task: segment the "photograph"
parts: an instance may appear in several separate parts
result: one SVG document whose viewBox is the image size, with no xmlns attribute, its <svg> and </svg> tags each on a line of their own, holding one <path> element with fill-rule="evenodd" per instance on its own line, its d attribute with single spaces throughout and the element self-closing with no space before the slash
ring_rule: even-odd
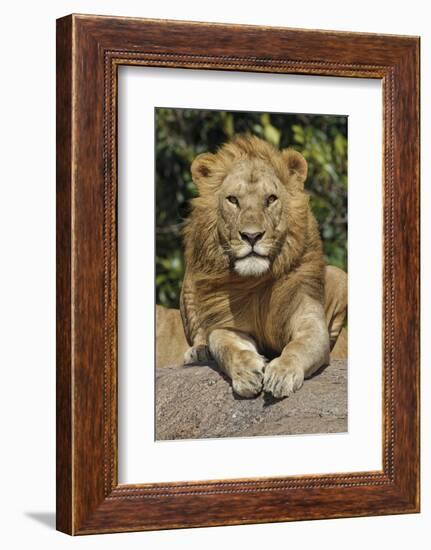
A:
<svg viewBox="0 0 431 550">
<path fill-rule="evenodd" d="M 156 350 L 155 427 L 156 440 L 168 440 L 348 432 L 347 399 L 348 362 L 347 343 L 347 273 L 348 117 L 344 115 L 241 111 L 155 107 L 155 241 Z"/>
</svg>

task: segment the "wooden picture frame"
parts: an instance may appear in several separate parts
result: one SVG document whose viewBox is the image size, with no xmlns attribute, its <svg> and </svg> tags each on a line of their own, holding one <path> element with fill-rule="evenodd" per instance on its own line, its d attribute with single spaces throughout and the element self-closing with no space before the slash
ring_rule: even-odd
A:
<svg viewBox="0 0 431 550">
<path fill-rule="evenodd" d="M 81 534 L 405 513 L 419 512 L 419 38 L 415 37 L 216 24 L 74 15 L 57 20 L 57 529 L 69 534 Z M 117 270 L 116 237 L 117 67 L 124 65 L 334 76 L 381 79 L 383 86 L 384 167 L 383 364 L 383 467 L 381 471 L 201 482 L 119 485 L 117 474 Z"/>
</svg>

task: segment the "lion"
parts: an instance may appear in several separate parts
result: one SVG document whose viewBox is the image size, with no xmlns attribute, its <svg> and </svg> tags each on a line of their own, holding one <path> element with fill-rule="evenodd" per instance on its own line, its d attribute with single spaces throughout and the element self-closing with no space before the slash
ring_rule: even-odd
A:
<svg viewBox="0 0 431 550">
<path fill-rule="evenodd" d="M 300 389 L 304 381 L 329 362 L 330 349 L 343 326 L 347 301 L 347 284 L 338 284 L 339 294 L 325 299 L 325 278 L 334 277 L 334 268 L 325 267 L 322 245 L 317 223 L 309 205 L 309 195 L 303 190 L 307 174 L 307 162 L 301 154 L 292 149 L 279 150 L 256 136 L 240 135 L 221 146 L 216 153 L 204 153 L 197 156 L 191 164 L 192 177 L 199 195 L 191 201 L 191 212 L 185 223 L 183 234 L 186 269 L 180 297 L 180 310 L 187 342 L 190 346 L 183 357 L 186 364 L 213 358 L 224 373 L 231 379 L 233 391 L 241 397 L 250 398 L 264 391 L 278 398 L 283 398 Z"/>
</svg>

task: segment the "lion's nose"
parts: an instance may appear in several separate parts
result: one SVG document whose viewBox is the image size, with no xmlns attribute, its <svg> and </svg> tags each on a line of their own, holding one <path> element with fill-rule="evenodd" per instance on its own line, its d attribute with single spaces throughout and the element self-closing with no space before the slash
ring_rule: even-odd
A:
<svg viewBox="0 0 431 550">
<path fill-rule="evenodd" d="M 241 239 L 247 242 L 252 246 L 263 237 L 264 232 L 253 232 L 255 233 L 247 232 L 240 232 Z"/>
</svg>

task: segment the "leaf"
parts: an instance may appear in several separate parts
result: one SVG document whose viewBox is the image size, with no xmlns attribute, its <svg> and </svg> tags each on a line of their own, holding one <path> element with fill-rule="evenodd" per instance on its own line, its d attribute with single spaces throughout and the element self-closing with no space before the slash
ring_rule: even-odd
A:
<svg viewBox="0 0 431 550">
<path fill-rule="evenodd" d="M 274 126 L 271 123 L 270 115 L 267 113 L 263 113 L 261 116 L 261 121 L 263 129 L 263 132 L 265 139 L 277 147 L 279 146 L 281 132 Z"/>
<path fill-rule="evenodd" d="M 233 136 L 235 132 L 234 123 L 234 119 L 232 113 L 224 113 L 223 120 L 224 118 L 223 124 L 223 128 L 224 132 L 229 138 Z"/>
</svg>

